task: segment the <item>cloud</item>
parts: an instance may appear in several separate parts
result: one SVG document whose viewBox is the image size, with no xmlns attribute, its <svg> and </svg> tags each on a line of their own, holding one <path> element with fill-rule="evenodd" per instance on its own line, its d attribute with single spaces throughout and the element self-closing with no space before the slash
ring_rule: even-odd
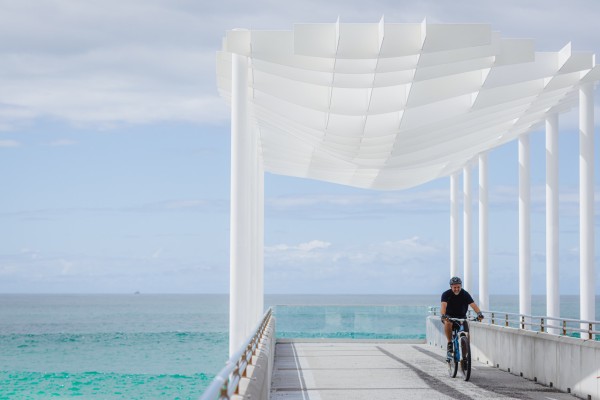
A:
<svg viewBox="0 0 600 400">
<path fill-rule="evenodd" d="M 391 193 L 374 191 L 367 194 L 352 194 L 292 195 L 269 197 L 265 199 L 266 219 L 279 218 L 309 220 L 346 220 L 385 219 L 392 215 L 417 215 L 448 214 L 450 205 L 449 200 L 449 189 L 419 189 Z M 18 210 L 7 212 L 0 212 L 0 217 L 16 217 L 26 219 L 40 219 L 55 218 L 73 215 L 88 215 L 128 213 L 163 213 L 167 212 L 222 213 L 229 213 L 229 199 L 190 198 L 186 199 L 173 199 L 121 207 L 74 207 Z M 489 194 L 489 206 L 492 211 L 516 211 L 518 206 L 518 190 L 516 186 L 497 185 L 492 187 Z M 559 197 L 560 203 L 561 216 L 576 216 L 579 212 L 579 193 L 577 187 L 562 187 Z M 545 214 L 545 186 L 537 185 L 531 188 L 532 213 Z M 600 188 L 596 188 L 595 197 L 595 214 L 600 217 Z M 0 141 L 0 148 L 19 146 L 17 141 Z M 53 145 L 71 145 L 70 140 L 58 140 Z M 474 190 L 473 211 L 477 210 L 477 194 Z"/>
<path fill-rule="evenodd" d="M 159 258 L 163 250 L 164 249 L 160 248 L 156 250 L 151 256 L 152 259 L 156 259 Z"/>
<path fill-rule="evenodd" d="M 418 258 L 426 258 L 439 254 L 441 248 L 430 243 L 426 243 L 417 236 L 412 238 L 368 244 L 364 246 L 348 247 L 341 248 L 329 242 L 318 240 L 314 240 L 293 245 L 285 244 L 279 244 L 265 247 L 265 259 L 274 264 L 281 265 L 303 263 L 308 261 L 326 264 L 342 264 L 347 268 L 357 264 L 363 266 L 367 264 L 378 265 L 386 265 L 399 263 Z"/>
<path fill-rule="evenodd" d="M 374 191 L 367 194 L 353 194 L 291 195 L 272 197 L 266 199 L 267 218 L 293 218 L 305 220 L 336 220 L 352 218 L 358 219 L 389 218 L 389 215 L 449 213 L 450 209 L 449 189 L 417 189 L 391 193 Z M 489 207 L 494 210 L 516 210 L 518 206 L 518 186 L 494 185 L 489 189 Z M 572 187 L 561 187 L 559 198 L 562 215 L 571 215 L 578 212 L 579 197 L 578 188 Z M 545 185 L 534 185 L 531 190 L 532 213 L 545 213 Z M 595 207 L 596 214 L 600 216 L 600 188 L 596 188 Z M 478 193 L 473 189 L 472 207 L 477 210 Z M 462 194 L 458 200 L 462 205 Z"/>
<path fill-rule="evenodd" d="M 302 243 L 295 245 L 280 244 L 272 246 L 265 246 L 265 258 L 276 260 L 286 263 L 289 262 L 305 261 L 309 259 L 323 261 L 331 257 L 328 254 L 322 251 L 330 247 L 332 243 L 318 240 L 313 240 L 308 242 Z"/>
<path fill-rule="evenodd" d="M 0 34 L 5 39 L 0 44 L 0 88 L 0 130 L 16 129 L 24 121 L 44 117 L 58 118 L 76 124 L 91 124 L 109 127 L 121 123 L 151 123 L 161 121 L 183 121 L 220 124 L 228 120 L 228 108 L 216 91 L 215 55 L 227 30 L 235 28 L 265 29 L 292 29 L 295 22 L 335 22 L 339 15 L 341 22 L 378 22 L 383 14 L 386 22 L 420 22 L 426 17 L 429 22 L 487 22 L 507 37 L 534 37 L 541 50 L 557 51 L 572 39 L 574 49 L 599 52 L 598 27 L 594 17 L 600 12 L 600 6 L 592 1 L 559 2 L 526 4 L 516 0 L 499 3 L 492 1 L 453 3 L 378 0 L 366 11 L 363 2 L 334 0 L 326 4 L 312 0 L 304 2 L 272 2 L 261 0 L 254 2 L 227 0 L 222 2 L 115 0 L 76 2 L 65 0 L 23 0 L 16 2 L 3 2 L 0 17 Z M 532 23 L 532 14 L 536 20 L 545 23 Z"/>
<path fill-rule="evenodd" d="M 14 254 L 0 254 L 0 292 L 8 293 L 132 293 L 138 290 L 144 292 L 172 293 L 225 292 L 227 287 L 226 275 L 212 264 L 202 260 L 189 261 L 183 258 L 163 257 L 161 248 L 149 257 L 102 255 L 95 256 L 66 252 L 51 252 L 27 249 Z M 210 280 L 205 279 L 207 275 L 216 277 Z"/>
<path fill-rule="evenodd" d="M 431 213 L 448 212 L 449 195 L 447 190 L 430 189 L 432 190 L 416 190 L 393 193 L 379 192 L 370 192 L 366 194 L 345 194 L 291 195 L 266 198 L 265 202 L 267 209 L 268 217 L 278 217 L 325 220 L 331 220 L 346 219 L 350 217 L 358 219 L 373 218 L 385 218 L 391 212 L 402 213 L 406 212 L 417 213 Z"/>
<path fill-rule="evenodd" d="M 495 210 L 518 210 L 519 193 L 517 186 L 502 186 L 494 186 L 490 191 L 489 196 L 489 207 Z M 560 188 L 559 199 L 559 209 L 562 216 L 569 216 L 571 217 L 579 215 L 579 188 L 571 186 L 564 186 Z M 544 214 L 546 210 L 546 189 L 545 185 L 535 185 L 531 187 L 531 193 L 530 197 L 531 203 L 531 212 L 537 214 Z M 600 216 L 600 187 L 595 188 L 595 214 Z M 476 207 L 477 198 L 473 201 L 474 207 Z"/>
<path fill-rule="evenodd" d="M 317 239 L 296 244 L 281 244 L 265 247 L 265 284 L 269 292 L 316 293 L 398 293 L 398 283 L 404 288 L 402 292 L 417 293 L 429 293 L 437 291 L 436 285 L 437 277 L 447 278 L 447 250 L 444 245 L 429 242 L 417 237 L 390 241 L 377 242 L 351 246 L 343 246 Z"/>
<path fill-rule="evenodd" d="M 15 140 L 0 140 L 0 148 L 5 148 L 18 147 L 21 145 L 20 142 L 19 142 Z"/>
<path fill-rule="evenodd" d="M 227 212 L 229 209 L 229 201 L 226 199 L 178 199 L 174 200 L 167 200 L 151 203 L 130 206 L 118 209 L 119 212 L 148 213 L 177 212 L 182 212 L 217 213 Z"/>
<path fill-rule="evenodd" d="M 68 139 L 59 139 L 49 143 L 48 145 L 52 147 L 57 147 L 70 146 L 75 144 L 78 142 Z"/>
<path fill-rule="evenodd" d="M 209 17 L 200 12 L 190 12 L 160 1 L 151 3 L 135 1 L 115 2 L 109 5 L 96 2 L 76 3 L 65 1 L 42 1 L 34 2 L 26 0 L 17 4 L 3 4 L 0 19 L 0 31 L 6 39 L 0 46 L 3 62 L 0 68 L 0 80 L 3 90 L 0 94 L 0 103 L 4 105 L 4 114 L 15 120 L 22 118 L 56 117 L 75 123 L 147 123 L 169 120 L 215 123 L 227 119 L 227 107 L 216 92 L 214 66 L 215 52 L 220 42 L 216 33 L 211 48 L 204 47 L 201 39 L 206 37 L 202 19 Z"/>
<path fill-rule="evenodd" d="M 151 123 L 171 120 L 191 122 L 207 122 L 216 123 L 229 117 L 226 106 L 216 95 L 201 95 L 199 89 L 194 93 L 187 93 L 189 90 L 178 91 L 175 86 L 163 88 L 165 78 L 155 77 L 153 82 L 134 84 L 136 78 L 125 76 L 102 76 L 110 72 L 100 72 L 95 76 L 83 77 L 79 80 L 71 79 L 42 79 L 31 81 L 24 77 L 19 81 L 8 82 L 3 85 L 5 89 L 4 94 L 0 94 L 0 100 L 9 101 L 22 108 L 28 108 L 30 117 L 40 118 L 49 116 L 63 119 L 75 124 L 101 124 L 106 127 L 118 123 Z M 40 86 L 46 89 L 40 92 Z"/>
<path fill-rule="evenodd" d="M 210 204 L 205 200 L 201 200 L 195 199 L 197 200 L 180 200 L 168 201 L 163 203 L 166 209 L 194 209 L 200 207 L 204 207 Z"/>
<path fill-rule="evenodd" d="M 5 131 L 10 131 L 16 128 L 23 127 L 35 117 L 35 113 L 26 106 L 18 106 L 14 104 L 6 104 L 2 102 L 0 94 L 0 132 Z M 0 83 L 4 80 L 0 75 Z M 0 70 L 1 72 L 3 67 L 0 64 Z M 7 99 L 8 103 L 12 101 L 11 99 Z"/>
<path fill-rule="evenodd" d="M 217 199 L 183 199 L 181 200 L 168 200 L 150 203 L 131 205 L 132 206 L 109 207 L 102 206 L 94 207 L 75 207 L 53 208 L 28 209 L 4 212 L 0 212 L 0 218 L 18 218 L 26 220 L 33 220 L 57 218 L 62 218 L 77 215 L 94 215 L 130 213 L 141 213 L 146 214 L 182 212 L 209 213 L 219 212 L 223 213 L 228 211 L 228 201 Z"/>
<path fill-rule="evenodd" d="M 312 251 L 316 249 L 325 249 L 331 246 L 331 243 L 317 240 L 314 240 L 307 243 L 301 243 L 298 247 L 299 250 L 306 251 Z"/>
</svg>

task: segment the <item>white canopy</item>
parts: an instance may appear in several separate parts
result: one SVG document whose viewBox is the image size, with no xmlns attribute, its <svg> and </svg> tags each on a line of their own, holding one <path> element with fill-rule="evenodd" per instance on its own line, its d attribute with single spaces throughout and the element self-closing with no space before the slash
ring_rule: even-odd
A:
<svg viewBox="0 0 600 400">
<path fill-rule="evenodd" d="M 273 173 L 321 180 L 358 187 L 390 190 L 411 187 L 455 172 L 480 154 L 510 141 L 538 127 L 549 114 L 564 112 L 577 104 L 579 84 L 600 80 L 600 70 L 595 65 L 595 55 L 587 52 L 572 52 L 570 43 L 557 52 L 535 52 L 532 39 L 504 39 L 486 24 L 389 24 L 382 20 L 377 24 L 296 24 L 293 31 L 236 30 L 227 32 L 222 51 L 217 54 L 218 85 L 221 95 L 229 101 L 231 96 L 232 54 L 249 56 L 248 99 L 252 128 L 257 130 L 265 170 Z"/>
</svg>

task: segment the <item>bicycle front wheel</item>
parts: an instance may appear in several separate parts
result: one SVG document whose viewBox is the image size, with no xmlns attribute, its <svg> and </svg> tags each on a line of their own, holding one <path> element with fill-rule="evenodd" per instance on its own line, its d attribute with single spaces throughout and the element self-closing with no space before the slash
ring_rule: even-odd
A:
<svg viewBox="0 0 600 400">
<path fill-rule="evenodd" d="M 461 353 L 460 366 L 461 373 L 464 380 L 467 381 L 470 379 L 471 371 L 471 358 L 470 345 L 468 337 L 462 336 L 460 340 Z"/>
<path fill-rule="evenodd" d="M 454 343 L 454 350 L 452 359 L 448 359 L 447 361 L 448 367 L 448 372 L 450 377 L 452 378 L 456 377 L 458 369 L 458 364 L 457 353 L 458 349 L 456 347 L 456 341 L 452 343 Z"/>
</svg>

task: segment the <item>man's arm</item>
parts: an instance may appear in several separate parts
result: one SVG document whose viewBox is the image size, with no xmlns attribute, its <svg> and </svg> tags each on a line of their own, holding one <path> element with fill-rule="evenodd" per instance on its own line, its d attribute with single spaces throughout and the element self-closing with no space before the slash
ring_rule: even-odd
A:
<svg viewBox="0 0 600 400">
<path fill-rule="evenodd" d="M 484 318 L 483 314 L 482 314 L 480 309 L 475 302 L 474 302 L 470 304 L 471 308 L 477 313 L 477 317 L 480 321 Z"/>
<path fill-rule="evenodd" d="M 470 304 L 471 307 L 475 312 L 479 314 L 481 311 L 480 309 L 475 302 L 474 302 Z"/>
<path fill-rule="evenodd" d="M 444 322 L 446 317 L 446 314 L 447 302 L 443 302 L 442 300 L 440 308 L 440 314 L 442 322 Z"/>
</svg>

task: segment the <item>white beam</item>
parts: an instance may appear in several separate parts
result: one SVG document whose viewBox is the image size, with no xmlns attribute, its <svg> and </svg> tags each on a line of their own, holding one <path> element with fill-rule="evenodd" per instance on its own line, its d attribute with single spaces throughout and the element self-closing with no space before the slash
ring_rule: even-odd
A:
<svg viewBox="0 0 600 400">
<path fill-rule="evenodd" d="M 484 310 L 490 310 L 489 303 L 488 280 L 489 271 L 488 266 L 488 204 L 488 157 L 487 153 L 479 154 L 479 202 L 478 206 L 479 218 L 479 307 Z"/>
<path fill-rule="evenodd" d="M 559 270 L 559 193 L 558 174 L 559 158 L 558 135 L 558 114 L 552 114 L 547 117 L 546 122 L 546 293 L 547 315 L 550 317 L 560 317 Z M 551 329 L 550 333 L 557 333 L 557 329 Z"/>
<path fill-rule="evenodd" d="M 519 314 L 531 315 L 531 283 L 530 244 L 530 143 L 528 134 L 524 134 L 519 137 L 518 142 L 519 178 Z"/>
<path fill-rule="evenodd" d="M 580 186 L 580 319 L 585 320 L 595 320 L 595 281 L 594 254 L 594 129 L 594 110 L 593 83 L 586 83 L 579 89 L 579 102 L 580 146 L 579 160 Z"/>
</svg>

